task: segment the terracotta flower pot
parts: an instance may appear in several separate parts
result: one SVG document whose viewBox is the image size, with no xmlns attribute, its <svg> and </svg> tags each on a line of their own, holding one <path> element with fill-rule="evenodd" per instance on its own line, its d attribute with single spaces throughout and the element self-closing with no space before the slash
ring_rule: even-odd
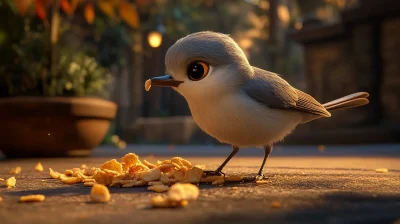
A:
<svg viewBox="0 0 400 224">
<path fill-rule="evenodd" d="M 0 150 L 8 157 L 48 157 L 71 156 L 85 156 L 89 155 L 93 148 L 99 145 L 105 136 L 109 128 L 111 121 L 116 117 L 117 105 L 112 102 L 96 98 L 62 97 L 14 97 L 12 98 L 0 98 Z"/>
</svg>

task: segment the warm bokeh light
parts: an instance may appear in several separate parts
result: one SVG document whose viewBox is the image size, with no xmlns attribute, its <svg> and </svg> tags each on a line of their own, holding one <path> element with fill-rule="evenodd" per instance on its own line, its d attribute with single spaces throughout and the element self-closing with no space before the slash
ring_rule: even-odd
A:
<svg viewBox="0 0 400 224">
<path fill-rule="evenodd" d="M 156 48 L 160 46 L 162 42 L 162 36 L 159 32 L 153 31 L 148 34 L 148 42 L 151 47 Z"/>
<path fill-rule="evenodd" d="M 281 21 L 285 24 L 287 24 L 289 22 L 290 18 L 290 13 L 287 7 L 288 6 L 283 5 L 279 5 L 278 8 L 278 16 Z"/>
</svg>

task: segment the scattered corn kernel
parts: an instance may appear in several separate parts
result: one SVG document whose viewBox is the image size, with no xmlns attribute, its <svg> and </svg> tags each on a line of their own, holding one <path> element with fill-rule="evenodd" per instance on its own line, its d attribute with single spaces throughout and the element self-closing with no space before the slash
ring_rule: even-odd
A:
<svg viewBox="0 0 400 224">
<path fill-rule="evenodd" d="M 146 189 L 160 193 L 165 192 L 169 190 L 169 187 L 165 185 L 154 185 L 150 186 Z"/>
<path fill-rule="evenodd" d="M 232 190 L 238 190 L 238 187 L 234 186 L 233 188 L 232 186 Z"/>
<path fill-rule="evenodd" d="M 384 168 L 379 168 L 375 170 L 377 173 L 387 173 L 388 171 L 388 169 Z"/>
<path fill-rule="evenodd" d="M 5 186 L 8 188 L 12 188 L 15 187 L 16 183 L 16 178 L 14 177 L 10 177 L 12 178 L 8 178 L 5 182 Z"/>
<path fill-rule="evenodd" d="M 173 207 L 169 199 L 168 198 L 168 197 L 163 196 L 159 195 L 157 196 L 156 196 L 151 199 L 151 203 L 152 207 L 157 208 L 162 208 Z"/>
<path fill-rule="evenodd" d="M 2 178 L 0 178 L 0 181 L 4 181 L 4 179 Z"/>
<path fill-rule="evenodd" d="M 22 171 L 21 167 L 14 167 L 16 168 L 12 168 L 9 172 L 9 174 L 17 174 L 21 173 L 21 169 Z"/>
<path fill-rule="evenodd" d="M 59 179 L 60 177 L 60 173 L 54 171 L 50 168 L 49 167 L 49 172 L 50 176 L 54 179 Z"/>
<path fill-rule="evenodd" d="M 38 163 L 35 167 L 35 170 L 41 172 L 44 170 L 44 169 L 41 163 L 39 161 Z"/>
<path fill-rule="evenodd" d="M 110 195 L 108 188 L 103 185 L 99 184 L 95 184 L 91 189 L 90 198 L 92 202 L 107 202 L 109 201 L 111 196 Z"/>
<path fill-rule="evenodd" d="M 36 194 L 38 195 L 33 195 L 21 196 L 20 198 L 20 202 L 41 202 L 45 200 L 45 196 L 40 194 Z"/>
<path fill-rule="evenodd" d="M 151 86 L 151 80 L 149 79 L 145 81 L 145 90 L 148 91 L 150 90 Z"/>
<path fill-rule="evenodd" d="M 168 196 L 171 200 L 175 201 L 188 200 L 193 200 L 197 199 L 199 195 L 199 191 L 198 187 L 192 184 L 188 183 L 176 183 L 170 187 L 170 189 L 168 192 Z"/>
</svg>

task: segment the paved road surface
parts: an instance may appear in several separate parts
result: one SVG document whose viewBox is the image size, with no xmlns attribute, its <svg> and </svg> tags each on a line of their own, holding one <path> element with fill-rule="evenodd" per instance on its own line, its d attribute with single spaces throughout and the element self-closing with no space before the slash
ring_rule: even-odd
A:
<svg viewBox="0 0 400 224">
<path fill-rule="evenodd" d="M 111 188 L 112 200 L 107 204 L 88 204 L 88 195 L 91 189 L 80 185 L 65 185 L 48 177 L 48 172 L 38 173 L 33 168 L 39 159 L 10 160 L 0 160 L 0 177 L 9 178 L 8 172 L 11 167 L 22 166 L 22 173 L 17 176 L 17 188 L 7 190 L 0 181 L 0 194 L 4 200 L 0 205 L 0 224 L 23 223 L 152 223 L 396 223 L 400 223 L 400 145 L 369 145 L 367 146 L 348 146 L 326 147 L 324 152 L 319 152 L 315 146 L 305 147 L 284 147 L 276 148 L 267 165 L 267 174 L 270 178 L 270 183 L 263 185 L 256 185 L 251 183 L 226 185 L 221 187 L 200 184 L 201 197 L 183 209 L 151 209 L 147 206 L 150 197 L 157 195 L 142 188 L 131 188 L 127 189 Z M 98 166 L 108 158 L 119 158 L 130 150 L 151 161 L 162 160 L 176 155 L 185 157 L 196 164 L 205 164 L 210 169 L 215 168 L 230 151 L 229 147 L 173 146 L 132 146 L 122 151 L 107 147 L 96 150 L 91 158 L 74 158 L 40 159 L 44 167 L 51 167 L 59 171 L 85 164 L 89 166 Z M 261 162 L 262 150 L 249 149 L 241 152 L 234 158 L 225 171 L 229 173 L 252 175 L 256 173 Z M 38 193 L 46 195 L 46 202 L 30 204 L 18 203 L 18 196 Z M 375 168 L 389 168 L 389 173 L 376 173 Z M 280 208 L 271 208 L 273 200 L 282 203 Z M 232 190 L 232 186 L 237 186 L 239 190 Z"/>
</svg>

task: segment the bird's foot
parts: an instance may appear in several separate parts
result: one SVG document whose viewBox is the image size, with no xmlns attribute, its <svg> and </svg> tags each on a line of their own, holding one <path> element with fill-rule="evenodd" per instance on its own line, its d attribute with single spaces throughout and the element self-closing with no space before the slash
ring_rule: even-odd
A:
<svg viewBox="0 0 400 224">
<path fill-rule="evenodd" d="M 263 174 L 259 175 L 261 174 L 259 174 L 255 176 L 255 181 L 260 181 L 270 179 L 267 177 Z"/>
<path fill-rule="evenodd" d="M 225 174 L 221 171 L 217 170 L 213 171 L 207 170 L 209 171 L 203 171 L 203 177 L 216 176 L 225 176 Z"/>
<path fill-rule="evenodd" d="M 269 177 L 267 177 L 263 174 L 259 175 L 259 174 L 255 176 L 246 177 L 243 179 L 243 183 L 244 182 L 250 183 L 249 182 L 253 183 L 259 181 L 261 181 L 269 179 Z"/>
</svg>

